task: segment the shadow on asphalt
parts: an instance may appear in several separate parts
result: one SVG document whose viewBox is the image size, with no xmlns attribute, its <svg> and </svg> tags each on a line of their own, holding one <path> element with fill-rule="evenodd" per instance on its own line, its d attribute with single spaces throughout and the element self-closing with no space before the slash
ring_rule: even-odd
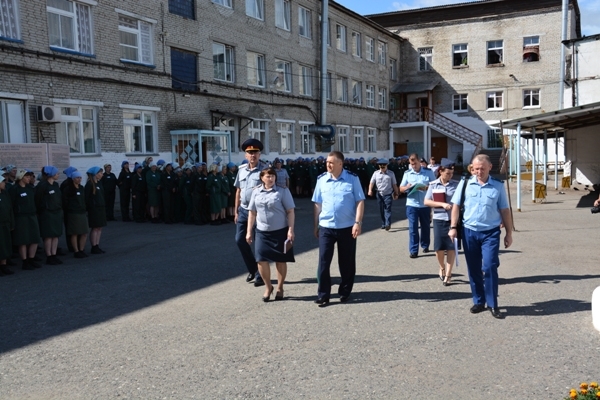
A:
<svg viewBox="0 0 600 400">
<path fill-rule="evenodd" d="M 540 275 L 536 276 L 527 276 L 512 278 L 499 278 L 499 285 L 503 285 L 519 283 L 542 284 L 559 284 L 562 280 L 575 281 L 579 281 L 587 279 L 596 279 L 600 278 L 600 275 Z"/>
<path fill-rule="evenodd" d="M 343 305 L 350 305 L 354 303 L 373 303 L 397 301 L 408 300 L 418 300 L 430 302 L 437 302 L 442 301 L 470 299 L 473 296 L 469 293 L 451 291 L 439 292 L 417 292 L 395 291 L 362 291 L 358 292 L 353 292 L 349 301 Z M 296 297 L 288 297 L 287 300 L 296 301 L 313 302 L 317 296 L 298 296 Z M 336 290 L 332 290 L 331 302 L 328 306 L 343 304 L 339 302 Z"/>
<path fill-rule="evenodd" d="M 527 306 L 516 306 L 500 307 L 506 309 L 506 313 L 507 317 L 512 316 L 546 316 L 550 315 L 563 314 L 586 311 L 587 312 L 591 311 L 591 303 L 578 300 L 568 299 L 559 299 L 538 303 Z"/>
</svg>

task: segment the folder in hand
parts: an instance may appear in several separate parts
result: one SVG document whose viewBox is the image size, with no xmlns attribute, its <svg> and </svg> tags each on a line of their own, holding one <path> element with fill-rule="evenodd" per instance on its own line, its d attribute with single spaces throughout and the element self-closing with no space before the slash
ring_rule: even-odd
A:
<svg viewBox="0 0 600 400">
<path fill-rule="evenodd" d="M 293 242 L 291 240 L 287 239 L 286 240 L 284 243 L 284 247 L 283 252 L 285 255 L 293 246 Z"/>
</svg>

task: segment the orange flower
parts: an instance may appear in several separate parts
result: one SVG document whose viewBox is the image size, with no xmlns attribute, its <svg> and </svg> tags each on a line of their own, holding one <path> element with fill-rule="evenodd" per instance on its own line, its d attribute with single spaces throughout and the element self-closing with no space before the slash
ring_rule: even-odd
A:
<svg viewBox="0 0 600 400">
<path fill-rule="evenodd" d="M 598 388 L 598 383 L 596 382 L 591 382 L 589 386 L 592 388 Z"/>
<path fill-rule="evenodd" d="M 577 391 L 575 389 L 571 389 L 570 392 L 569 396 L 571 399 L 575 399 L 577 396 Z"/>
<path fill-rule="evenodd" d="M 596 397 L 600 399 L 600 392 L 599 390 L 596 394 Z"/>
<path fill-rule="evenodd" d="M 580 393 L 583 395 L 586 395 L 588 391 L 585 389 L 581 389 Z"/>
<path fill-rule="evenodd" d="M 582 389 L 586 389 L 588 388 L 588 384 L 586 382 L 582 382 L 580 385 L 581 390 Z"/>
</svg>

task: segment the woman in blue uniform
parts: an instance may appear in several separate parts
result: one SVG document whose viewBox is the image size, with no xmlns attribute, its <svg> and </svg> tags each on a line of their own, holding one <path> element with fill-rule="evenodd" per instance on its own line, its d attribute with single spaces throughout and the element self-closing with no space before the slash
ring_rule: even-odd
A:
<svg viewBox="0 0 600 400">
<path fill-rule="evenodd" d="M 12 254 L 12 247 L 11 232 L 14 228 L 14 215 L 11 200 L 6 190 L 6 179 L 2 176 L 0 176 L 0 276 L 13 274 L 14 272 L 7 267 L 7 260 L 9 260 Z"/>
<path fill-rule="evenodd" d="M 266 285 L 263 301 L 268 302 L 274 289 L 270 279 L 270 262 L 275 262 L 278 280 L 275 300 L 283 300 L 284 292 L 283 286 L 287 272 L 287 262 L 295 262 L 293 251 L 293 247 L 286 249 L 286 242 L 293 243 L 294 233 L 295 215 L 294 211 L 295 205 L 289 189 L 276 186 L 277 173 L 272 167 L 259 172 L 262 184 L 253 190 L 249 205 L 248 226 L 253 226 L 256 221 L 256 229 L 255 252 L 260 274 Z M 246 239 L 249 244 L 253 242 L 253 229 L 248 229 Z"/>
<path fill-rule="evenodd" d="M 69 185 L 65 186 L 62 194 L 63 198 L 63 208 L 64 212 L 67 216 L 67 222 L 66 233 L 70 240 L 71 245 L 73 249 L 75 258 L 83 258 L 88 257 L 84 250 L 88 232 L 88 222 L 86 216 L 86 206 L 84 189 L 81 184 L 82 178 L 82 174 L 78 171 L 74 171 L 71 176 L 71 181 Z"/>
<path fill-rule="evenodd" d="M 91 168 L 87 171 L 88 179 L 85 186 L 85 194 L 86 208 L 88 215 L 88 223 L 91 230 L 90 235 L 90 244 L 92 245 L 91 254 L 99 254 L 106 253 L 99 246 L 102 230 L 106 223 L 105 199 L 101 181 L 103 170 L 99 167 L 96 166 Z"/>
<path fill-rule="evenodd" d="M 9 192 L 14 211 L 15 227 L 12 237 L 13 245 L 18 247 L 18 251 L 22 261 L 22 270 L 31 270 L 42 266 L 34 260 L 37 249 L 40 233 L 36 212 L 35 197 L 35 190 L 29 183 L 35 179 L 33 172 L 21 169 L 17 172 L 15 184 L 11 188 Z"/>
<path fill-rule="evenodd" d="M 62 197 L 59 185 L 56 181 L 59 177 L 59 172 L 57 168 L 53 166 L 45 166 L 42 170 L 42 181 L 37 185 L 35 193 L 35 199 L 38 217 L 40 232 L 44 245 L 44 249 L 47 257 L 46 262 L 47 265 L 56 265 L 63 263 L 57 256 L 58 239 L 63 233 L 63 227 L 64 219 L 62 205 Z"/>
</svg>

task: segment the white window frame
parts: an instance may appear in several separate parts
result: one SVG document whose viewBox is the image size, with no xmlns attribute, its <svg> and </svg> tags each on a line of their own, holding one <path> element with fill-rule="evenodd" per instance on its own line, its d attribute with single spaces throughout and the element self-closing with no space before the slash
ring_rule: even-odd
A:
<svg viewBox="0 0 600 400">
<path fill-rule="evenodd" d="M 4 30 L 0 30 L 0 38 L 10 40 L 21 41 L 20 21 L 19 0 L 3 0 L 5 6 L 0 5 L 0 21 L 3 21 Z"/>
<path fill-rule="evenodd" d="M 72 156 L 93 154 L 94 155 L 100 154 L 98 143 L 98 112 L 97 107 L 91 105 L 81 104 L 77 104 L 74 102 L 68 102 L 62 103 L 56 101 L 54 105 L 61 108 L 61 121 L 56 128 L 56 143 L 69 145 L 70 149 L 70 153 Z M 84 123 L 91 124 L 93 132 L 93 151 L 85 152 Z M 69 142 L 69 124 L 77 124 L 77 138 L 79 141 L 79 147 L 78 151 L 72 151 L 71 145 Z M 76 108 L 78 112 L 77 116 L 63 115 L 63 108 Z M 83 114 L 83 110 L 92 111 L 92 119 L 84 119 Z M 59 134 L 60 127 L 63 127 L 65 135 L 64 141 L 60 141 Z"/>
<path fill-rule="evenodd" d="M 365 40 L 366 48 L 366 58 L 368 61 L 375 62 L 374 51 L 374 39 L 370 37 L 367 36 Z"/>
<path fill-rule="evenodd" d="M 386 109 L 387 107 L 387 88 L 383 87 L 379 87 L 378 90 L 378 108 L 381 109 Z"/>
<path fill-rule="evenodd" d="M 314 154 L 316 151 L 316 140 L 315 135 L 309 133 L 309 126 L 313 124 L 309 122 L 300 122 L 301 142 L 301 154 Z"/>
<path fill-rule="evenodd" d="M 354 152 L 357 153 L 362 153 L 364 150 L 364 127 L 358 127 L 352 126 Z"/>
<path fill-rule="evenodd" d="M 295 121 L 281 120 L 276 120 L 277 124 L 277 130 L 279 137 L 280 143 L 279 154 L 290 154 L 294 153 L 294 146 L 295 142 L 294 133 L 294 125 Z M 287 148 L 284 148 L 284 143 L 287 142 L 288 146 Z"/>
<path fill-rule="evenodd" d="M 452 68 L 459 68 L 468 66 L 468 43 L 460 43 L 458 44 L 452 44 Z M 461 62 L 457 64 L 455 58 L 457 55 L 461 55 Z"/>
<path fill-rule="evenodd" d="M 65 2 L 71 4 L 72 10 L 68 11 L 52 7 L 47 5 L 46 7 L 48 20 L 48 33 L 50 41 L 50 33 L 53 29 L 52 18 L 57 17 L 59 18 L 57 29 L 59 44 L 50 42 L 51 49 L 90 55 L 94 55 L 93 42 L 93 29 L 91 5 L 96 5 L 97 2 L 87 3 L 65 0 Z M 66 33 L 62 33 L 63 24 L 61 19 L 68 19 L 72 20 L 72 31 L 69 33 L 72 37 L 72 47 L 65 45 L 64 41 Z"/>
<path fill-rule="evenodd" d="M 263 54 L 251 52 L 247 52 L 247 82 L 249 86 L 261 87 L 265 87 L 266 74 L 265 63 L 265 57 Z M 253 74 L 254 76 L 254 80 L 250 79 Z M 251 72 L 252 70 L 256 71 L 252 74 Z"/>
<path fill-rule="evenodd" d="M 7 98 L 0 98 L 0 143 L 27 143 L 26 110 L 26 105 L 25 101 Z"/>
<path fill-rule="evenodd" d="M 539 46 L 540 42 L 540 38 L 539 35 L 532 35 L 530 36 L 525 36 L 523 39 L 523 47 L 534 46 Z"/>
<path fill-rule="evenodd" d="M 493 41 L 488 41 L 486 44 L 487 51 L 486 54 L 486 65 L 503 65 L 504 61 L 504 59 L 503 40 L 497 40 Z M 490 60 L 490 51 L 497 51 L 497 49 L 501 51 L 499 63 L 491 63 Z"/>
<path fill-rule="evenodd" d="M 384 42 L 378 41 L 378 52 L 379 64 L 385 66 L 387 62 L 387 44 Z"/>
<path fill-rule="evenodd" d="M 264 0 L 246 0 L 246 15 L 259 20 L 264 20 Z"/>
<path fill-rule="evenodd" d="M 230 146 L 232 150 L 239 148 L 237 143 L 238 139 L 237 131 L 237 122 L 238 118 L 230 117 L 218 117 L 213 115 L 213 130 L 218 131 L 225 132 L 229 133 L 230 137 Z"/>
<path fill-rule="evenodd" d="M 358 57 L 362 57 L 362 48 L 361 50 L 362 40 L 361 33 L 354 31 L 352 31 L 352 55 Z"/>
<path fill-rule="evenodd" d="M 154 154 L 158 153 L 157 148 L 158 139 L 157 118 L 157 112 L 150 109 L 132 108 L 122 108 L 123 116 L 123 128 L 125 144 L 125 154 Z M 127 131 L 128 127 L 140 127 L 142 140 L 141 142 L 140 151 L 133 150 L 133 136 L 130 137 Z M 150 128 L 152 137 L 152 148 L 148 149 L 146 145 L 146 128 Z M 126 119 L 124 113 L 140 113 L 140 119 Z M 146 122 L 146 117 L 149 117 L 150 122 Z"/>
<path fill-rule="evenodd" d="M 264 147 L 262 153 L 264 154 L 268 154 L 268 149 L 269 139 L 268 130 L 269 120 L 262 120 L 254 119 L 248 126 L 248 132 L 249 138 L 254 138 L 260 140 L 263 144 Z"/>
<path fill-rule="evenodd" d="M 352 89 L 352 104 L 357 105 L 361 105 L 362 103 L 362 82 L 353 80 L 351 81 Z"/>
<path fill-rule="evenodd" d="M 225 58 L 223 63 L 224 67 L 224 71 L 223 71 L 225 75 L 224 80 L 217 76 L 213 76 L 215 80 L 233 83 L 235 80 L 235 61 L 234 54 L 235 56 L 234 47 L 223 44 L 224 43 L 213 42 L 212 46 L 213 56 L 213 65 L 214 75 L 216 74 L 217 70 L 216 66 L 222 63 L 216 63 L 215 58 L 215 46 L 220 47 Z"/>
<path fill-rule="evenodd" d="M 287 31 L 291 31 L 291 7 L 290 0 L 275 0 L 275 15 L 276 27 Z"/>
<path fill-rule="evenodd" d="M 346 52 L 347 52 L 347 45 L 346 30 L 346 26 L 340 24 L 336 24 L 336 47 L 339 51 Z"/>
<path fill-rule="evenodd" d="M 397 68 L 397 60 L 392 58 L 391 57 L 389 61 L 390 63 L 390 80 L 395 81 L 398 79 Z"/>
<path fill-rule="evenodd" d="M 312 16 L 310 10 L 301 6 L 298 9 L 298 25 L 299 35 L 305 38 L 310 39 L 312 38 Z"/>
<path fill-rule="evenodd" d="M 453 111 L 454 113 L 458 113 L 467 112 L 468 110 L 468 95 L 466 94 L 454 94 L 453 97 Z M 464 109 L 463 107 L 464 104 Z"/>
<path fill-rule="evenodd" d="M 419 56 L 419 60 L 418 71 L 431 71 L 433 68 L 432 63 L 433 65 L 433 47 L 423 47 L 418 49 Z"/>
<path fill-rule="evenodd" d="M 540 89 L 535 88 L 537 89 L 524 89 L 523 92 L 523 109 L 536 109 L 541 107 L 540 90 Z M 534 100 L 537 96 L 537 104 L 538 105 L 532 104 Z M 527 104 L 526 102 L 528 95 L 529 97 L 529 103 L 531 104 Z"/>
<path fill-rule="evenodd" d="M 344 77 L 338 76 L 336 82 L 336 88 L 337 96 L 336 100 L 339 102 L 346 103 L 348 102 L 348 78 Z"/>
<path fill-rule="evenodd" d="M 370 108 L 374 108 L 375 106 L 375 89 L 374 85 L 367 84 L 365 87 L 366 107 Z"/>
<path fill-rule="evenodd" d="M 232 8 L 232 0 L 212 0 L 213 3 L 223 6 L 223 7 Z"/>
<path fill-rule="evenodd" d="M 137 46 L 122 44 L 119 38 L 119 44 L 120 48 L 136 48 L 137 58 L 136 60 L 120 57 L 120 61 L 148 65 L 153 65 L 154 60 L 153 27 L 154 24 L 144 20 L 137 18 L 129 13 L 119 13 L 119 20 L 123 17 L 136 22 L 137 28 L 134 28 L 122 25 L 120 20 L 118 27 L 119 32 L 131 34 L 136 36 Z"/>
<path fill-rule="evenodd" d="M 312 96 L 312 68 L 305 66 L 300 65 L 299 70 L 299 94 L 305 96 Z"/>
<path fill-rule="evenodd" d="M 503 91 L 490 91 L 486 92 L 486 110 L 491 111 L 499 111 L 504 110 L 504 101 L 503 97 L 504 93 Z M 494 100 L 494 105 L 493 107 L 489 107 L 489 102 L 490 98 Z M 497 99 L 500 99 L 500 106 L 498 106 L 498 102 Z"/>
<path fill-rule="evenodd" d="M 276 74 L 275 83 L 275 87 L 277 91 L 288 92 L 292 92 L 292 67 L 290 62 L 284 60 L 276 59 L 275 62 L 275 70 Z"/>
<path fill-rule="evenodd" d="M 338 136 L 337 146 L 339 151 L 343 153 L 347 153 L 349 151 L 348 142 L 348 136 L 349 126 L 345 125 L 338 125 L 336 129 L 338 133 L 337 138 Z"/>
<path fill-rule="evenodd" d="M 375 128 L 366 128 L 367 134 L 367 152 L 372 153 L 376 152 L 377 148 L 376 147 L 376 132 L 377 132 Z"/>
</svg>

